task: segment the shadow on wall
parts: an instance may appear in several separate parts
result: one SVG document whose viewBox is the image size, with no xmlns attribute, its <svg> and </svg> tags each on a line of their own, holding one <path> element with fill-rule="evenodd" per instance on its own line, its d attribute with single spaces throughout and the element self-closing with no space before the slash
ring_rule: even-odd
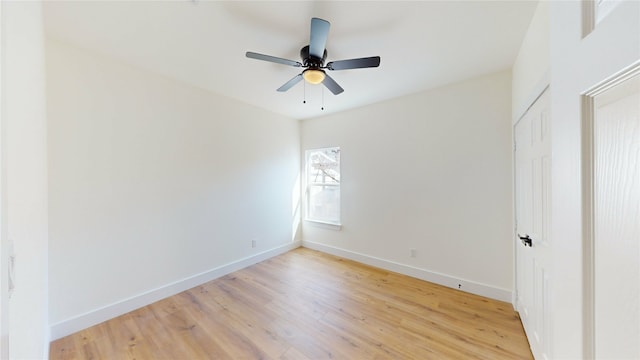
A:
<svg viewBox="0 0 640 360">
<path fill-rule="evenodd" d="M 300 174 L 299 172 L 294 183 L 292 191 L 292 239 L 290 240 L 295 241 L 297 238 L 299 229 L 300 229 L 301 210 L 300 181 Z"/>
</svg>

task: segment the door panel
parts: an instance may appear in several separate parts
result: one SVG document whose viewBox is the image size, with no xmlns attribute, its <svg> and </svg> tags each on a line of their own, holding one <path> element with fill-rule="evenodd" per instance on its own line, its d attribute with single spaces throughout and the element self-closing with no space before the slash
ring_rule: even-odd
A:
<svg viewBox="0 0 640 360">
<path fill-rule="evenodd" d="M 538 359 L 549 358 L 549 339 L 550 319 L 549 308 L 550 300 L 549 251 L 550 187 L 551 151 L 550 147 L 548 91 L 545 91 L 518 122 L 515 127 L 516 159 L 516 266 L 516 290 L 517 296 L 516 307 L 519 312 L 534 355 Z M 531 245 L 524 244 L 522 238 L 531 238 Z"/>
<path fill-rule="evenodd" d="M 594 315 L 595 357 L 599 359 L 640 359 L 640 74 L 594 97 L 593 142 L 593 233 Z"/>
</svg>

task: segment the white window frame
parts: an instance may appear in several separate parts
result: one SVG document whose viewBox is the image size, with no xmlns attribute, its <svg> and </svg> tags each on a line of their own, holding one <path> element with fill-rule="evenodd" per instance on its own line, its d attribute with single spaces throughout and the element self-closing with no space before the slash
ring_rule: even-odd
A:
<svg viewBox="0 0 640 360">
<path fill-rule="evenodd" d="M 338 146 L 332 147 L 311 149 L 305 150 L 305 165 L 304 169 L 305 177 L 305 221 L 314 224 L 331 229 L 340 230 L 342 225 L 341 220 L 341 197 L 339 194 L 340 200 L 338 204 L 339 212 L 338 219 L 334 221 L 323 219 L 314 218 L 310 216 L 311 212 L 310 210 L 311 202 L 311 187 L 319 186 L 328 187 L 336 187 L 340 193 L 341 182 L 341 178 L 337 183 L 333 182 L 315 182 L 309 177 L 311 164 L 310 157 L 313 152 L 336 151 L 340 152 L 340 147 Z M 338 166 L 338 172 L 340 175 L 341 169 L 341 162 L 339 159 Z"/>
</svg>

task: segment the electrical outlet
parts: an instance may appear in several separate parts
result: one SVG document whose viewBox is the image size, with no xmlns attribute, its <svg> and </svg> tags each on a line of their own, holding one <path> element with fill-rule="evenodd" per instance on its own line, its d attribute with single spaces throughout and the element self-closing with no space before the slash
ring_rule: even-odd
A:
<svg viewBox="0 0 640 360">
<path fill-rule="evenodd" d="M 410 255 L 413 259 L 414 258 L 417 256 L 417 249 L 410 249 Z"/>
<path fill-rule="evenodd" d="M 252 248 L 256 248 L 257 244 L 257 240 L 256 239 L 252 239 L 251 242 L 251 246 Z"/>
</svg>

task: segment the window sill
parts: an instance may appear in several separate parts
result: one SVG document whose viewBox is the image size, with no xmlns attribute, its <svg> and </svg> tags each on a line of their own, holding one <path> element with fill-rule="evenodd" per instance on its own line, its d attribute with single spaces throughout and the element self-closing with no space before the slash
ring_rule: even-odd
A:
<svg viewBox="0 0 640 360">
<path fill-rule="evenodd" d="M 324 222 L 316 220 L 305 219 L 305 223 L 306 222 L 316 227 L 322 228 L 339 231 L 341 230 L 342 226 L 341 224 L 330 223 L 328 222 Z"/>
</svg>

